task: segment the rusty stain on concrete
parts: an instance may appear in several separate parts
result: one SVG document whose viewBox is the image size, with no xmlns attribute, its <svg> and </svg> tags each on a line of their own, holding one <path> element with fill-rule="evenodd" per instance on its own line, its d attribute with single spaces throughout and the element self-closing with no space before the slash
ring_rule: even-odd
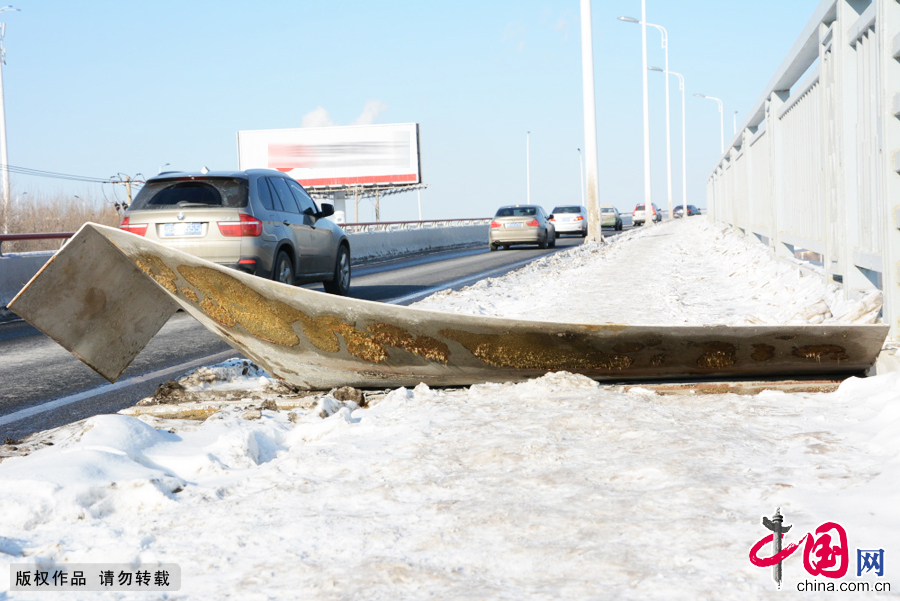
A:
<svg viewBox="0 0 900 601">
<path fill-rule="evenodd" d="M 449 329 L 439 331 L 441 335 L 457 342 L 478 358 L 491 366 L 520 369 L 570 370 L 622 370 L 631 367 L 634 361 L 631 357 L 615 353 L 605 353 L 596 349 L 586 341 L 576 339 L 568 341 L 565 346 L 555 345 L 548 340 L 548 334 L 533 333 L 481 334 Z"/>
<path fill-rule="evenodd" d="M 844 348 L 837 345 L 822 344 L 824 345 L 812 345 L 796 348 L 793 350 L 792 354 L 798 357 L 809 359 L 813 359 L 820 363 L 824 359 L 836 361 L 843 361 L 849 358 Z"/>
<path fill-rule="evenodd" d="M 710 342 L 702 344 L 704 351 L 697 360 L 697 365 L 702 368 L 709 368 L 720 369 L 731 366 L 736 362 L 736 349 L 734 345 L 722 342 Z"/>
<path fill-rule="evenodd" d="M 773 358 L 776 350 L 773 346 L 766 344 L 753 344 L 754 351 L 751 355 L 751 358 L 755 361 L 767 361 Z"/>
</svg>

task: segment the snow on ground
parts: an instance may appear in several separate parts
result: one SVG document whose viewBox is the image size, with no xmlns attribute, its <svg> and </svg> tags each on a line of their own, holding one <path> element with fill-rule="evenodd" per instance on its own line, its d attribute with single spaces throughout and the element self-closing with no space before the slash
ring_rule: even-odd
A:
<svg viewBox="0 0 900 601">
<path fill-rule="evenodd" d="M 603 246 L 590 243 L 538 260 L 510 275 L 481 281 L 462 291 L 444 291 L 416 303 L 416 307 L 451 312 L 559 322 L 682 325 L 735 325 L 838 322 L 874 323 L 881 308 L 881 294 L 877 291 L 854 301 L 842 301 L 838 285 L 826 283 L 821 269 L 799 260 L 775 260 L 763 244 L 703 218 L 687 218 L 655 227 L 634 229 L 615 238 L 615 243 Z"/>
<path fill-rule="evenodd" d="M 169 387 L 193 402 L 220 393 L 232 399 L 205 421 L 139 415 L 165 405 L 143 405 L 126 414 L 97 416 L 35 437 L 30 455 L 0 462 L 0 591 L 9 590 L 9 564 L 25 564 L 36 570 L 73 563 L 180 564 L 183 587 L 169 599 L 767 599 L 776 593 L 770 569 L 754 567 L 748 557 L 751 546 L 769 533 L 759 521 L 779 506 L 793 528 L 784 541 L 792 543 L 828 520 L 842 525 L 848 535 L 849 571 L 839 584 L 890 582 L 900 591 L 896 558 L 900 552 L 900 373 L 847 381 L 832 393 L 689 394 L 664 395 L 645 388 L 604 387 L 582 376 L 558 372 L 520 384 L 481 384 L 462 389 L 398 389 L 349 400 L 337 392 L 300 399 L 245 361 L 200 370 Z M 631 307 L 636 294 L 660 323 L 694 323 L 705 310 L 718 322 L 789 319 L 804 308 L 824 300 L 833 315 L 854 311 L 863 317 L 866 303 L 846 304 L 812 275 L 795 276 L 797 265 L 777 265 L 731 234 L 696 218 L 639 231 L 598 251 L 585 247 L 546 259 L 539 266 L 424 303 L 449 309 L 536 317 L 552 310 L 552 318 L 568 321 L 630 321 L 647 313 Z M 802 548 L 784 562 L 784 589 L 831 580 L 805 573 Z M 884 549 L 884 576 L 856 575 L 856 549 Z M 630 246 L 656 258 L 654 276 L 666 295 L 641 287 L 643 266 Z M 558 305 L 556 288 L 601 287 L 608 279 L 610 288 Z M 148 593 L 66 593 L 66 599 L 148 599 Z M 8 592 L 8 599 L 44 599 L 47 593 Z M 673 249 L 701 249 L 696 262 Z M 632 274 L 627 284 L 611 288 L 621 274 Z M 714 259 L 711 248 L 726 251 L 727 259 Z M 701 298 L 712 291 L 721 296 L 715 303 Z"/>
</svg>

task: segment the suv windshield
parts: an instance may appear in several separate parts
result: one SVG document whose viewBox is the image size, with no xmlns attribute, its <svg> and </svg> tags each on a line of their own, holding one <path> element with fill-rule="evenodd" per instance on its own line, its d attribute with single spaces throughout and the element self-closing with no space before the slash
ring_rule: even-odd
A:
<svg viewBox="0 0 900 601">
<path fill-rule="evenodd" d="M 134 210 L 146 210 L 213 206 L 237 208 L 246 207 L 248 203 L 247 180 L 239 178 L 220 178 L 186 179 L 157 180 L 148 182 L 137 195 L 130 208 Z"/>
</svg>

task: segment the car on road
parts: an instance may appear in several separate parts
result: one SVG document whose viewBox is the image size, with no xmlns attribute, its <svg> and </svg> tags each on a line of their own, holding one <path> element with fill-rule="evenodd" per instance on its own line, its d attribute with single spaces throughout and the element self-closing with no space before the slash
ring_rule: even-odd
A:
<svg viewBox="0 0 900 601">
<path fill-rule="evenodd" d="M 498 209 L 490 224 L 489 231 L 489 247 L 492 252 L 501 248 L 506 249 L 513 245 L 520 244 L 536 244 L 543 249 L 556 246 L 556 231 L 553 223 L 542 207 L 538 205 L 529 205 L 513 205 L 503 206 Z"/>
<path fill-rule="evenodd" d="M 638 226 L 643 225 L 646 219 L 645 214 L 645 204 L 637 204 L 633 212 L 633 225 Z M 655 203 L 651 203 L 652 212 L 651 217 L 651 221 L 659 222 L 662 220 L 660 208 Z"/>
<path fill-rule="evenodd" d="M 287 284 L 322 282 L 327 292 L 346 296 L 351 285 L 350 242 L 341 227 L 326 218 L 334 213 L 333 205 L 325 203 L 319 205 L 296 180 L 275 170 L 254 169 L 245 171 L 213 172 L 166 172 L 147 180 L 126 212 L 120 228 L 167 246 L 175 248 L 215 263 Z"/>
<path fill-rule="evenodd" d="M 681 205 L 679 205 L 674 208 L 673 213 L 673 218 L 680 218 L 686 215 L 689 216 L 700 215 L 700 210 L 696 206 L 692 205 L 687 205 L 686 209 Z"/>
<path fill-rule="evenodd" d="M 619 212 L 613 205 L 601 205 L 601 227 L 610 227 L 617 231 L 621 231 L 623 228 L 623 221 Z"/>
<path fill-rule="evenodd" d="M 564 206 L 558 206 L 554 208 L 550 216 L 556 231 L 556 237 L 565 234 L 575 234 L 586 238 L 588 231 L 588 226 L 587 211 L 585 207 L 580 205 L 568 205 Z"/>
</svg>

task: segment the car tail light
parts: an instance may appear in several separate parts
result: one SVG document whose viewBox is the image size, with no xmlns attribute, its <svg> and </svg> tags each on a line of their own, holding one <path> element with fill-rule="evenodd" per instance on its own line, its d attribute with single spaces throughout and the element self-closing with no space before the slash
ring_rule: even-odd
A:
<svg viewBox="0 0 900 601">
<path fill-rule="evenodd" d="M 537 219 L 532 219 L 532 220 L 526 223 L 525 225 L 529 227 L 539 227 L 539 223 Z"/>
<path fill-rule="evenodd" d="M 584 220 L 583 216 L 580 215 L 575 218 L 576 221 L 582 221 Z"/>
<path fill-rule="evenodd" d="M 490 225 L 491 230 L 492 229 L 501 227 L 501 224 L 495 221 L 492 221 Z"/>
<path fill-rule="evenodd" d="M 125 217 L 119 227 L 119 228 L 137 235 L 140 236 L 145 236 L 149 224 L 145 223 L 133 224 L 130 223 L 130 217 Z"/>
<path fill-rule="evenodd" d="M 221 234 L 227 237 L 255 237 L 261 235 L 262 231 L 262 222 L 258 219 L 249 215 L 241 214 L 240 221 L 230 221 L 216 222 Z"/>
</svg>

